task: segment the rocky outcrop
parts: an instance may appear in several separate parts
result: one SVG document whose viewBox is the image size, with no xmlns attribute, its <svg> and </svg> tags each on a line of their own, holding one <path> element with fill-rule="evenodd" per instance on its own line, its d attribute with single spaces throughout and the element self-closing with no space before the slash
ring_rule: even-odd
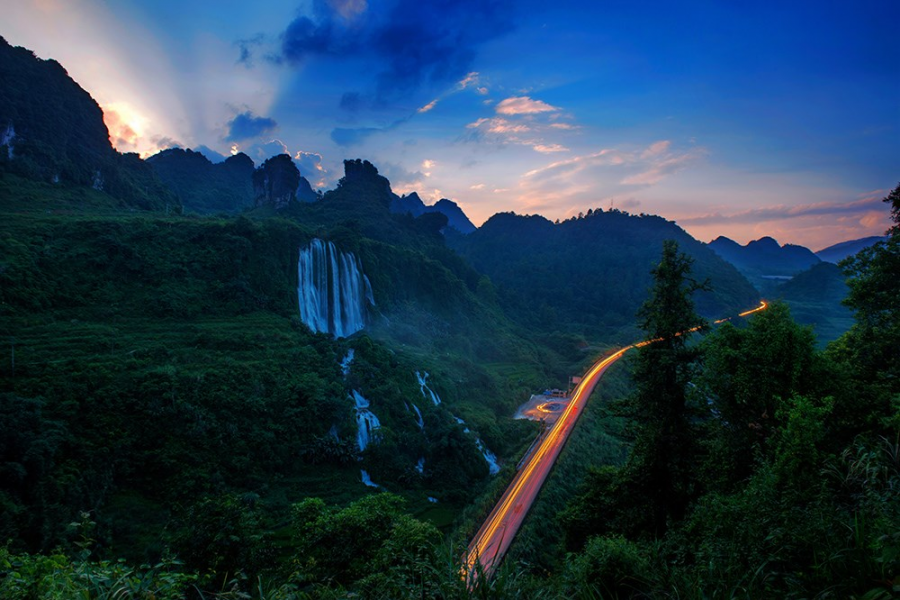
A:
<svg viewBox="0 0 900 600">
<path fill-rule="evenodd" d="M 301 180 L 299 171 L 289 155 L 281 154 L 266 160 L 253 174 L 252 178 L 255 206 L 270 206 L 278 210 L 287 208 L 292 201 L 297 201 L 297 190 Z"/>
</svg>

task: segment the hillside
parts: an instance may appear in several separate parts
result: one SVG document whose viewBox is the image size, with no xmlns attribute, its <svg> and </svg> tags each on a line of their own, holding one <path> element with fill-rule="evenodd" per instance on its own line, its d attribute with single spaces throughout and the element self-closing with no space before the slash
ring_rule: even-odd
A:
<svg viewBox="0 0 900 600">
<path fill-rule="evenodd" d="M 823 261 L 775 288 L 771 297 L 783 299 L 790 307 L 793 318 L 799 323 L 806 325 L 812 325 L 817 336 L 819 346 L 823 347 L 843 334 L 851 327 L 853 322 L 852 313 L 843 303 L 848 294 L 849 290 L 845 282 L 845 277 L 841 269 L 832 263 Z"/>
<path fill-rule="evenodd" d="M 816 256 L 824 261 L 836 264 L 847 257 L 852 256 L 856 254 L 863 249 L 888 239 L 887 236 L 871 236 L 869 237 L 847 241 L 832 245 L 816 252 Z"/>
<path fill-rule="evenodd" d="M 251 498 L 268 535 L 287 519 L 291 504 L 313 495 L 339 506 L 370 493 L 372 484 L 404 494 L 409 510 L 446 529 L 531 440 L 537 426 L 506 418 L 529 391 L 564 378 L 571 365 L 521 337 L 498 309 L 488 283 L 443 244 L 446 216 L 431 213 L 418 218 L 390 213 L 391 186 L 369 162 L 348 161 L 344 180 L 320 201 L 301 203 L 296 168 L 288 157 L 275 157 L 255 170 L 245 156 L 215 166 L 195 152 L 173 150 L 159 156 L 196 207 L 220 210 L 245 192 L 239 183 L 249 176 L 256 205 L 241 216 L 202 216 L 184 212 L 147 162 L 112 150 L 98 105 L 55 63 L 4 45 L 3 116 L 9 123 L 0 175 L 0 333 L 5 341 L 0 369 L 1 535 L 14 549 L 49 550 L 70 540 L 69 524 L 88 512 L 97 526 L 92 535 L 102 552 L 155 563 L 168 546 L 188 557 L 193 514 L 227 497 Z M 37 143 L 54 128 L 70 146 Z M 316 321 L 303 298 L 323 298 Z M 230 199 L 220 194 L 230 181 L 238 185 Z"/>
<path fill-rule="evenodd" d="M 712 292 L 698 292 L 697 301 L 702 315 L 713 316 L 734 313 L 753 305 L 759 295 L 735 269 L 673 223 L 659 217 L 646 215 L 635 216 L 616 210 L 609 211 L 595 210 L 583 217 L 555 223 L 539 216 L 524 216 L 508 213 L 495 215 L 474 232 L 464 237 L 450 238 L 458 252 L 496 284 L 507 311 L 531 328 L 548 332 L 556 331 L 608 339 L 635 323 L 635 314 L 649 288 L 651 268 L 657 263 L 663 240 L 674 239 L 695 261 L 695 276 L 699 281 L 710 279 Z"/>
<path fill-rule="evenodd" d="M 105 191 L 124 205 L 145 209 L 179 209 L 178 201 L 157 178 L 150 167 L 133 154 L 121 155 L 113 149 L 100 107 L 88 93 L 69 77 L 64 68 L 56 61 L 38 59 L 30 50 L 11 46 L 0 36 L 0 173 L 9 172 L 32 180 L 63 185 L 78 185 Z"/>
<path fill-rule="evenodd" d="M 780 282 L 820 262 L 819 258 L 805 247 L 789 244 L 782 246 L 773 238 L 764 237 L 742 246 L 722 235 L 707 245 L 721 257 L 733 265 L 763 294 L 767 294 Z"/>
</svg>

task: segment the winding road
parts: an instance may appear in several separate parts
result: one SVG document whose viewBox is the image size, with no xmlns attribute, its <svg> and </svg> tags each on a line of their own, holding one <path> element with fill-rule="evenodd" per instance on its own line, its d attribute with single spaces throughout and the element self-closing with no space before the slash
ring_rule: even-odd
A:
<svg viewBox="0 0 900 600">
<path fill-rule="evenodd" d="M 576 388 L 566 409 L 516 475 L 469 545 L 466 553 L 465 575 L 471 583 L 477 577 L 490 577 L 499 565 L 541 489 L 586 403 L 603 374 L 630 349 L 650 344 L 655 340 L 636 343 L 621 349 L 597 362 L 590 368 Z M 765 309 L 768 305 L 764 300 L 758 307 L 741 313 L 738 317 L 745 317 Z M 716 324 L 730 320 L 721 318 Z"/>
</svg>

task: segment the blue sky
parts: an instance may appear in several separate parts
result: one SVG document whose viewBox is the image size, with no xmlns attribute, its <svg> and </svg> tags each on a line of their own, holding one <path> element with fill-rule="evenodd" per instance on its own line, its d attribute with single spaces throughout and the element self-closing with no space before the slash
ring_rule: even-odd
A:
<svg viewBox="0 0 900 600">
<path fill-rule="evenodd" d="M 6 5 L 0 35 L 44 58 L 56 58 L 102 105 L 117 148 L 147 154 L 168 146 L 206 147 L 224 155 L 242 149 L 257 162 L 274 153 L 289 151 L 313 186 L 330 189 L 341 175 L 343 158 L 369 158 L 401 193 L 416 191 L 429 203 L 444 197 L 456 200 L 477 224 L 500 210 L 542 214 L 554 220 L 598 207 L 659 214 L 674 220 L 704 242 L 722 233 L 743 243 L 766 235 L 817 249 L 838 241 L 880 233 L 888 226 L 887 209 L 878 201 L 900 181 L 900 48 L 892 40 L 900 9 L 897 2 L 593 2 L 354 0 L 239 2 L 37 0 Z"/>
</svg>

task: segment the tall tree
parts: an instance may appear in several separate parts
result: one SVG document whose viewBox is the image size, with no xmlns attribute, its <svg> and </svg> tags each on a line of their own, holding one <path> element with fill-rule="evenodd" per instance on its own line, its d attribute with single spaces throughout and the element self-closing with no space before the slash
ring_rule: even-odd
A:
<svg viewBox="0 0 900 600">
<path fill-rule="evenodd" d="M 665 240 L 661 260 L 653 270 L 653 289 L 638 314 L 642 327 L 652 342 L 640 349 L 634 373 L 637 389 L 629 404 L 638 428 L 635 444 L 625 469 L 627 474 L 652 501 L 652 530 L 657 535 L 664 535 L 669 518 L 681 519 L 693 493 L 696 447 L 688 412 L 688 388 L 698 351 L 687 345 L 687 332 L 703 324 L 703 320 L 696 314 L 692 297 L 694 292 L 709 287 L 706 283 L 699 283 L 690 277 L 693 259 L 678 251 L 677 241 Z"/>
</svg>

